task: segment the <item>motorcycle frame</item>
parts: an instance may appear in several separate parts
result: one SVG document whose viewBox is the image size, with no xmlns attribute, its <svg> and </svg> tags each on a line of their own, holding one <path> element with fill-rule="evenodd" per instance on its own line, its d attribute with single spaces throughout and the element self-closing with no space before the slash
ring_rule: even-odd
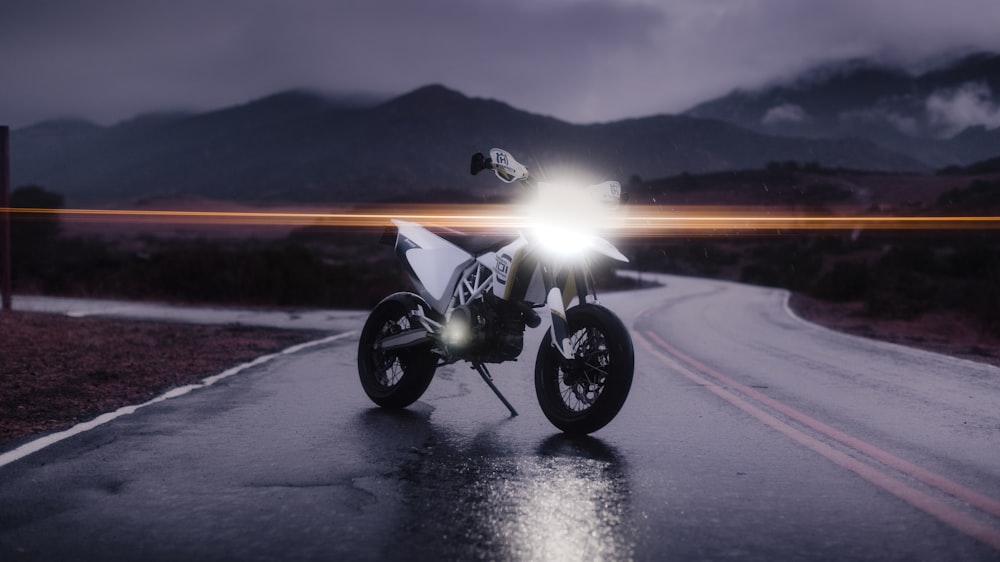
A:
<svg viewBox="0 0 1000 562">
<path fill-rule="evenodd" d="M 519 259 L 528 266 L 520 279 L 510 279 L 515 286 L 509 298 L 516 301 L 523 300 L 530 290 L 536 274 L 540 275 L 541 289 L 546 299 L 540 303 L 529 302 L 533 309 L 547 306 L 551 315 L 550 330 L 552 344 L 566 360 L 574 358 L 566 321 L 566 312 L 575 297 L 580 304 L 587 302 L 598 303 L 589 259 L 585 258 L 582 265 L 565 260 L 561 262 L 551 260 L 532 251 Z M 443 319 L 456 307 L 466 305 L 482 297 L 487 291 L 493 291 L 496 272 L 487 264 L 495 261 L 495 252 L 488 252 L 471 258 L 454 281 L 449 302 L 444 311 L 438 311 Z M 432 318 L 425 313 L 424 306 L 414 308 L 414 316 L 436 343 L 439 350 L 444 352 L 445 365 L 465 359 L 461 356 L 449 353 L 442 335 L 445 323 Z M 423 284 L 409 266 L 408 272 L 419 291 Z M 409 247 L 413 242 L 407 239 L 402 247 Z M 400 244 L 399 239 L 402 234 L 397 234 L 397 248 Z M 440 238 L 425 229 L 426 234 Z M 434 309 L 428 302 L 425 308 Z M 399 255 L 408 264 L 403 253 Z M 426 301 L 422 294 L 420 300 Z"/>
<path fill-rule="evenodd" d="M 392 219 L 397 228 L 395 251 L 425 301 L 444 318 L 456 307 L 472 302 L 494 285 L 496 253 L 490 252 L 475 256 L 458 247 L 419 224 Z M 583 304 L 591 294 L 593 303 L 597 303 L 589 261 L 586 254 L 576 257 L 583 260 L 583 266 L 575 264 L 572 260 L 551 255 L 543 257 L 521 232 L 518 238 L 529 250 L 525 256 L 518 249 L 517 264 L 526 263 L 528 268 L 520 267 L 517 275 L 511 275 L 507 282 L 515 286 L 506 288 L 506 292 L 501 298 L 515 302 L 525 300 L 533 282 L 536 269 L 540 272 L 545 302 L 551 315 L 550 332 L 552 344 L 565 360 L 572 360 L 574 355 L 569 338 L 566 311 L 575 296 Z M 452 262 L 454 269 L 449 279 L 442 288 L 451 291 L 433 291 L 416 270 L 416 265 L 406 255 L 412 250 L 423 250 L 434 252 Z M 526 170 L 504 151 L 492 150 L 502 153 L 505 165 L 515 165 L 510 174 L 497 174 L 502 180 L 509 183 L 518 179 L 527 186 L 537 185 Z M 449 357 L 442 336 L 443 324 L 429 319 L 419 311 L 423 317 L 420 321 Z M 627 258 L 605 240 L 594 238 L 600 244 L 591 250 L 617 260 L 627 262 Z M 431 278 L 436 286 L 444 279 L 436 269 Z M 531 302 L 532 308 L 538 308 L 543 304 Z M 527 277 L 521 272 L 528 269 Z"/>
<path fill-rule="evenodd" d="M 449 313 L 458 307 L 469 304 L 496 288 L 497 253 L 491 252 L 473 255 L 418 224 L 392 219 L 396 231 L 393 237 L 388 229 L 383 237 L 384 244 L 394 243 L 394 250 L 420 294 L 397 293 L 384 299 L 403 303 L 410 311 L 409 316 L 420 324 L 421 328 L 407 330 L 380 340 L 377 345 L 382 349 L 397 349 L 434 342 L 434 349 L 441 357 L 442 365 L 467 360 L 514 417 L 519 414 L 495 385 L 483 361 L 450 351 L 444 337 L 444 330 Z M 545 254 L 529 241 L 522 231 L 516 240 L 517 274 L 508 276 L 503 295 L 493 295 L 514 302 L 525 302 L 532 308 L 548 307 L 551 317 L 549 329 L 551 344 L 567 362 L 573 362 L 574 354 L 569 336 L 566 312 L 575 297 L 579 304 L 589 303 L 598 304 L 590 257 L 585 254 L 571 259 Z M 478 153 L 472 157 L 472 175 L 485 169 L 494 169 L 500 179 L 507 183 L 518 181 L 530 187 L 536 184 L 526 169 L 504 150 L 492 149 L 490 159 Z M 595 238 L 592 242 L 594 251 L 623 262 L 628 259 L 606 240 Z M 617 203 L 621 194 L 618 182 L 608 182 L 594 193 Z M 540 280 L 544 296 L 543 302 L 528 301 L 529 291 L 534 289 L 536 275 Z M 453 267 L 445 282 L 440 270 L 431 266 L 433 256 Z M 434 255 L 415 264 L 408 256 L 410 250 L 425 251 Z M 417 271 L 423 271 L 429 278 L 423 280 Z M 510 257 L 509 265 L 514 264 L 515 257 Z M 519 250 L 529 248 L 524 256 Z"/>
</svg>

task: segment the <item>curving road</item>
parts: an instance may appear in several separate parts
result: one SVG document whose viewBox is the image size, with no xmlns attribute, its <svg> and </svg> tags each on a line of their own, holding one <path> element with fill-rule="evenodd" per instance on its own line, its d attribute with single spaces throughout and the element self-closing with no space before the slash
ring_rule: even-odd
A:
<svg viewBox="0 0 1000 562">
<path fill-rule="evenodd" d="M 370 407 L 355 377 L 356 334 L 280 356 L 182 396 L 151 405 L 17 459 L 8 451 L 0 469 L 0 560 L 276 560 L 479 559 L 1000 560 L 1000 369 L 835 333 L 798 320 L 786 309 L 784 292 L 705 280 L 663 277 L 664 287 L 602 297 L 631 327 L 638 357 L 634 390 L 618 419 L 590 439 L 570 439 L 555 432 L 535 404 L 530 357 L 492 368 L 496 382 L 522 414 L 513 419 L 472 370 L 461 364 L 441 369 L 422 400 L 406 411 L 390 412 Z M 534 330 L 525 345 L 535 348 L 542 331 Z"/>
</svg>

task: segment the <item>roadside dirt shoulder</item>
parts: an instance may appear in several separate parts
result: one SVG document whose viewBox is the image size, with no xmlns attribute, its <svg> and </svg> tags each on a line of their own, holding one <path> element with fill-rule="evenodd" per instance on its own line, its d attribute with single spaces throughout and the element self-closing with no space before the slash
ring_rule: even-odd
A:
<svg viewBox="0 0 1000 562">
<path fill-rule="evenodd" d="M 945 311 L 928 313 L 912 319 L 879 319 L 865 314 L 863 302 L 848 302 L 840 303 L 824 301 L 793 293 L 788 304 L 801 318 L 822 326 L 841 332 L 927 350 L 984 363 L 1000 366 L 1000 335 L 976 328 L 958 313 Z"/>
<path fill-rule="evenodd" d="M 62 315 L 14 311 L 0 313 L 0 445 L 30 435 L 63 429 L 124 405 L 144 402 L 174 387 L 192 383 L 254 358 L 324 336 L 320 332 L 235 326 L 216 326 L 98 318 L 72 318 Z"/>
</svg>

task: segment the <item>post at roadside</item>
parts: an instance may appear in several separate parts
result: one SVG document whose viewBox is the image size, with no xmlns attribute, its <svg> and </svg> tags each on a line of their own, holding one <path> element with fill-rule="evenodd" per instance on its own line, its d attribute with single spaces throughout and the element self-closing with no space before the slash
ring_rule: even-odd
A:
<svg viewBox="0 0 1000 562">
<path fill-rule="evenodd" d="M 2 294 L 2 311 L 10 311 L 12 307 L 11 286 L 11 262 L 10 195 L 9 184 L 10 176 L 9 127 L 5 125 L 0 125 L 0 294 Z"/>
</svg>

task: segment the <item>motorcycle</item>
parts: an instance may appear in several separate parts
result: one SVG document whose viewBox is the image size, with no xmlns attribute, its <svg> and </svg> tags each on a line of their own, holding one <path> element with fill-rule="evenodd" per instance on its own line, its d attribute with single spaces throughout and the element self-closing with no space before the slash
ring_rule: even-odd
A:
<svg viewBox="0 0 1000 562">
<path fill-rule="evenodd" d="M 546 306 L 552 319 L 535 357 L 535 392 L 543 413 L 554 426 L 566 433 L 587 434 L 603 428 L 619 413 L 629 393 L 633 379 L 634 353 L 630 334 L 618 317 L 598 302 L 590 260 L 593 252 L 624 263 L 628 259 L 608 241 L 578 229 L 580 225 L 551 216 L 553 211 L 568 210 L 569 218 L 591 222 L 594 210 L 605 213 L 625 200 L 619 182 L 609 181 L 566 194 L 558 185 L 538 181 L 507 151 L 493 147 L 488 157 L 479 152 L 472 156 L 471 174 L 492 170 L 503 183 L 519 183 L 536 195 L 536 203 L 543 211 L 527 218 L 537 220 L 514 236 L 467 235 L 448 228 L 436 228 L 396 219 L 381 241 L 393 246 L 417 292 L 395 292 L 378 303 L 369 315 L 359 338 L 358 369 L 363 390 L 374 403 L 385 408 L 405 408 L 421 397 L 439 367 L 467 360 L 514 417 L 518 413 L 496 386 L 486 364 L 517 360 L 522 353 L 525 329 L 540 327 L 542 320 L 536 310 Z"/>
</svg>

